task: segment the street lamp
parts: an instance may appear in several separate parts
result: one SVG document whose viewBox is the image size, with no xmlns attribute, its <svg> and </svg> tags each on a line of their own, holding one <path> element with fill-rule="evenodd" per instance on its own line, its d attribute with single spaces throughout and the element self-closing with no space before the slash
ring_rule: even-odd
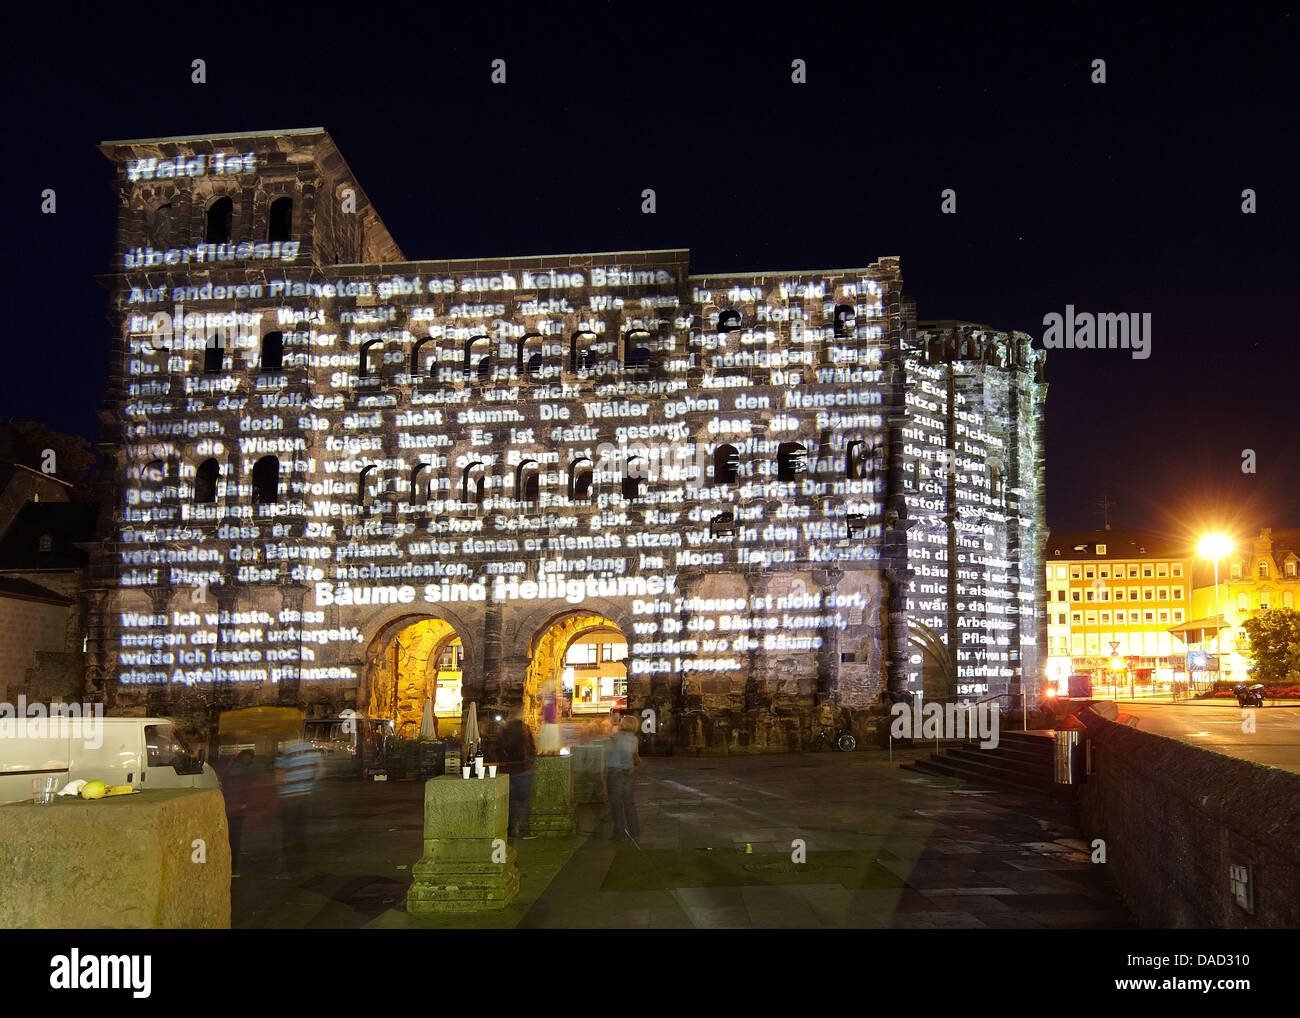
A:
<svg viewBox="0 0 1300 1018">
<path fill-rule="evenodd" d="M 1220 629 L 1219 617 L 1220 613 L 1219 594 L 1218 562 L 1220 558 L 1225 557 L 1233 550 L 1233 541 L 1225 535 L 1216 533 L 1205 535 L 1199 542 L 1197 548 L 1198 554 L 1204 558 L 1212 559 L 1214 564 L 1215 603 L 1216 628 L 1215 639 L 1216 656 L 1220 656 Z"/>
</svg>

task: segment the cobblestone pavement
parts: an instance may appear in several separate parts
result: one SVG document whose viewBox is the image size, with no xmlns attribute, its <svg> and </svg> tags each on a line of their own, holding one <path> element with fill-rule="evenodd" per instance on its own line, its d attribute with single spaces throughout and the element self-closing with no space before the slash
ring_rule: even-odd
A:
<svg viewBox="0 0 1300 1018">
<path fill-rule="evenodd" d="M 637 788 L 642 831 L 635 844 L 611 840 L 607 808 L 580 806 L 576 836 L 517 841 L 522 890 L 509 908 L 493 913 L 450 916 L 408 916 L 403 907 L 411 866 L 421 852 L 420 783 L 335 782 L 324 787 L 329 806 L 316 810 L 303 871 L 276 879 L 270 813 L 251 818 L 238 878 L 233 880 L 233 926 L 248 928 L 1128 928 L 1133 924 L 1101 866 L 1092 864 L 1066 804 L 1035 796 L 976 789 L 959 780 L 908 773 L 877 751 L 839 754 L 649 759 Z"/>
</svg>

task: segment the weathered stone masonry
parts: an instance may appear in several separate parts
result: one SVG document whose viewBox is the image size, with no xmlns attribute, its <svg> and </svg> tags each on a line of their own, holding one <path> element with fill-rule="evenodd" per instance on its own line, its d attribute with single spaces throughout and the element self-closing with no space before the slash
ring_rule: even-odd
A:
<svg viewBox="0 0 1300 1018">
<path fill-rule="evenodd" d="M 666 738 L 716 749 L 799 746 L 818 722 L 856 718 L 887 694 L 1012 695 L 1037 682 L 1041 633 L 1043 357 L 1026 336 L 958 322 L 918 323 L 895 257 L 844 270 L 691 276 L 686 250 L 447 261 L 406 261 L 327 135 L 319 129 L 277 134 L 104 143 L 116 167 L 119 217 L 110 312 L 113 334 L 102 446 L 118 477 L 115 505 L 103 513 L 91 593 L 87 687 L 123 709 L 169 710 L 277 702 L 384 712 L 372 686 L 396 631 L 420 618 L 444 619 L 464 644 L 464 698 L 536 714 L 529 664 L 555 626 L 575 617 L 605 618 L 629 640 L 629 706 L 654 709 Z"/>
</svg>

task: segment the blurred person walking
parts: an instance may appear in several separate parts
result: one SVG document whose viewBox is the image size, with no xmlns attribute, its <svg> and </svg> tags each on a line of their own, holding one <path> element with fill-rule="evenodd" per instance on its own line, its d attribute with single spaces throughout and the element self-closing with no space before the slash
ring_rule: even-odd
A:
<svg viewBox="0 0 1300 1018">
<path fill-rule="evenodd" d="M 240 850 L 245 822 L 251 810 L 254 778 L 254 750 L 244 749 L 232 758 L 223 769 L 219 779 L 227 814 L 231 855 L 231 877 L 238 877 Z"/>
<path fill-rule="evenodd" d="M 278 823 L 281 876 L 300 875 L 306 854 L 306 824 L 312 810 L 316 782 L 323 764 L 322 754 L 309 742 L 299 741 L 287 745 L 276 759 L 276 781 L 279 793 Z"/>
<path fill-rule="evenodd" d="M 639 754 L 638 721 L 635 716 L 624 716 L 620 723 L 619 730 L 610 737 L 605 763 L 607 790 L 612 809 L 613 827 L 611 837 L 615 840 L 634 840 L 640 837 L 639 819 L 635 803 L 635 771 L 642 761 Z"/>
<path fill-rule="evenodd" d="M 516 717 L 507 723 L 502 733 L 500 746 L 501 758 L 497 771 L 509 775 L 508 837 L 531 838 L 529 822 L 533 761 L 536 751 L 532 732 L 522 719 Z"/>
</svg>

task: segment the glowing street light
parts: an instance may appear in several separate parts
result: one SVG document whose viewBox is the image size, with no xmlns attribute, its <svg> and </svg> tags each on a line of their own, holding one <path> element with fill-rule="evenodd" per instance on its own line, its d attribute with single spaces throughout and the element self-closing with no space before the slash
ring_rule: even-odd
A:
<svg viewBox="0 0 1300 1018">
<path fill-rule="evenodd" d="M 1220 654 L 1220 644 L 1219 613 L 1220 615 L 1218 565 L 1220 558 L 1226 557 L 1233 549 L 1233 541 L 1225 535 L 1216 533 L 1205 535 L 1199 542 L 1197 548 L 1198 553 L 1201 557 L 1213 560 L 1214 566 L 1215 606 L 1216 626 L 1215 639 L 1216 655 Z"/>
</svg>

